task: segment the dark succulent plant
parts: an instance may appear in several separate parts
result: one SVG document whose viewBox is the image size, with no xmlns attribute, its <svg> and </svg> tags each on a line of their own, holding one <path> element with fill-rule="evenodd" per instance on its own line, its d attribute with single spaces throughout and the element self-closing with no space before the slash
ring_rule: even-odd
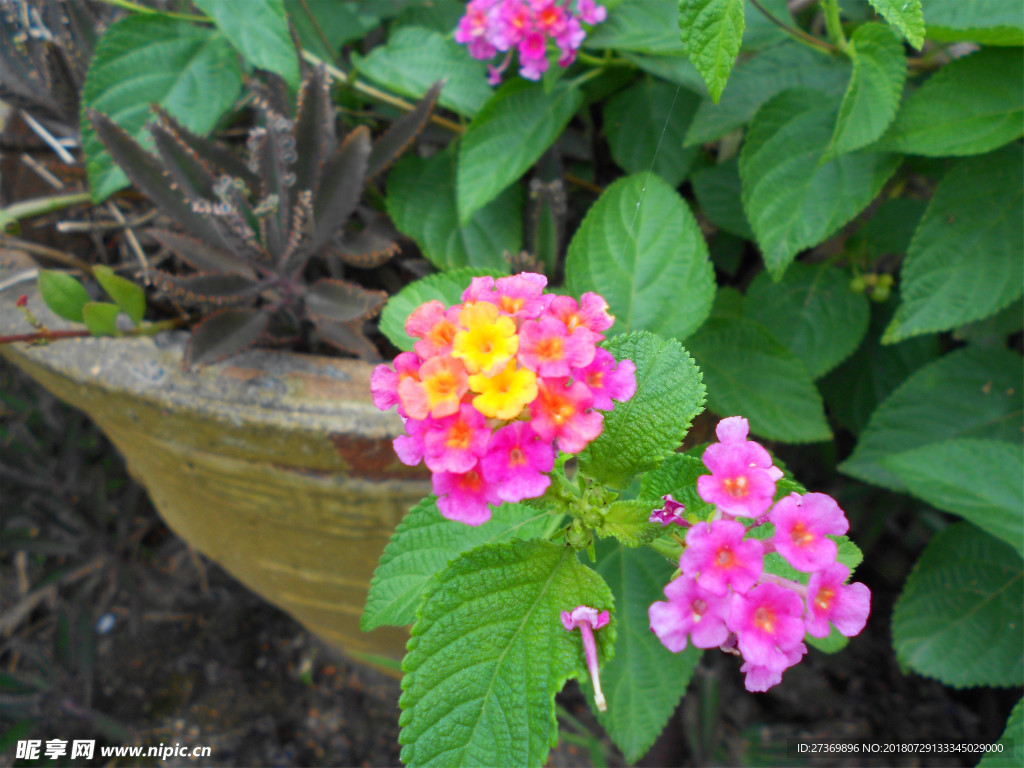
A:
<svg viewBox="0 0 1024 768">
<path fill-rule="evenodd" d="M 387 168 L 425 126 L 440 90 L 440 83 L 373 143 L 367 126 L 359 126 L 338 141 L 328 75 L 317 67 L 302 80 L 294 121 L 286 117 L 285 100 L 273 89 L 254 82 L 257 123 L 248 136 L 248 162 L 220 145 L 192 134 L 156 106 L 157 121 L 149 126 L 158 156 L 148 153 L 109 118 L 93 110 L 87 115 L 107 149 L 129 179 L 184 231 L 156 229 L 147 233 L 197 271 L 191 275 L 154 272 L 154 283 L 179 304 L 206 317 L 194 327 L 185 358 L 186 365 L 200 365 L 223 359 L 258 342 L 281 343 L 313 330 L 317 339 L 367 359 L 379 356 L 362 330 L 364 322 L 379 313 L 387 295 L 344 280 L 309 275 L 339 274 L 342 264 L 363 269 L 379 266 L 399 251 L 393 232 L 385 218 L 359 205 L 366 184 Z M 319 260 L 318 269 L 308 268 L 314 256 Z"/>
</svg>

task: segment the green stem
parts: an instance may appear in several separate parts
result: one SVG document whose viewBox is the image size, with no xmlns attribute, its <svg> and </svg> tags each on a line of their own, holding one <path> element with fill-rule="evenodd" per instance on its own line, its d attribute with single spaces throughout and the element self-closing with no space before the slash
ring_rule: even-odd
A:
<svg viewBox="0 0 1024 768">
<path fill-rule="evenodd" d="M 659 554 L 675 562 L 678 562 L 682 549 L 679 544 L 666 538 L 658 538 L 648 544 L 648 546 Z"/>
<path fill-rule="evenodd" d="M 603 68 L 595 68 L 597 69 L 592 69 L 580 75 L 571 81 L 570 84 L 575 87 L 580 87 L 585 83 L 600 76 L 604 72 Z"/>
<path fill-rule="evenodd" d="M 837 0 L 822 0 L 822 6 L 824 11 L 826 28 L 830 40 L 834 46 L 845 53 L 848 51 L 849 45 L 842 27 L 840 16 L 840 8 Z"/>
<path fill-rule="evenodd" d="M 837 49 L 831 44 L 816 37 L 796 27 L 786 24 L 775 16 L 757 0 L 750 0 L 751 4 L 772 23 L 794 38 L 797 42 L 817 50 L 827 52 L 831 54 L 836 53 Z"/>
<path fill-rule="evenodd" d="M 92 336 L 91 332 L 85 329 L 63 330 L 51 330 L 46 328 L 31 333 L 0 336 L 0 345 L 5 344 L 19 342 L 38 343 L 70 338 L 80 338 Z M 162 331 L 177 328 L 186 324 L 186 320 L 179 318 L 175 318 L 167 320 L 158 321 L 124 332 L 121 337 L 152 336 Z"/>
<path fill-rule="evenodd" d="M 581 62 L 596 67 L 614 66 L 636 68 L 633 63 L 625 59 L 616 58 L 610 55 L 601 58 L 586 53 L 582 51 L 577 51 L 577 59 Z"/>
<path fill-rule="evenodd" d="M 156 10 L 134 2 L 131 0 L 99 0 L 109 5 L 117 7 L 137 13 L 149 15 L 156 15 L 180 20 L 197 22 L 212 23 L 212 19 L 202 15 L 185 14 L 173 12 L 165 12 Z"/>
<path fill-rule="evenodd" d="M 89 192 L 77 192 L 77 193 L 32 199 L 13 204 L 0 210 L 0 222 L 24 219 L 64 209 L 77 204 L 90 202 L 91 198 Z"/>
</svg>

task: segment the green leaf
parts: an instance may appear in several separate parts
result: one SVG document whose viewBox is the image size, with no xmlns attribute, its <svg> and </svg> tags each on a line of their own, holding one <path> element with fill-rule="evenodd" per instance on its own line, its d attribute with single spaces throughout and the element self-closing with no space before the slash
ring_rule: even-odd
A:
<svg viewBox="0 0 1024 768">
<path fill-rule="evenodd" d="M 582 103 L 584 97 L 579 89 L 560 81 L 549 93 L 541 84 L 517 78 L 508 81 L 497 91 L 471 123 L 460 142 L 457 173 L 457 195 L 459 220 L 464 223 L 478 210 L 499 195 L 501 191 L 521 177 L 544 153 L 558 137 Z"/>
<path fill-rule="evenodd" d="M 93 200 L 98 202 L 127 185 L 127 179 L 103 146 L 85 112 L 90 107 L 107 115 L 144 146 L 152 148 L 152 140 L 145 128 L 150 103 L 157 103 L 192 132 L 205 135 L 234 103 L 242 85 L 242 75 L 236 54 L 222 34 L 216 30 L 151 14 L 135 14 L 112 24 L 100 40 L 86 76 L 82 99 L 82 143 Z"/>
<path fill-rule="evenodd" d="M 795 88 L 811 88 L 827 94 L 844 92 L 851 77 L 851 65 L 846 58 L 824 56 L 797 43 L 784 43 L 755 56 L 738 65 L 731 78 L 730 86 L 716 105 L 710 99 L 702 102 L 687 133 L 686 146 L 693 146 L 716 140 L 751 120 L 761 106 L 783 90 Z"/>
<path fill-rule="evenodd" d="M 406 154 L 389 174 L 387 188 L 387 210 L 398 229 L 415 240 L 426 258 L 438 268 L 448 270 L 468 265 L 508 271 L 505 253 L 517 254 L 522 247 L 522 189 L 520 185 L 512 185 L 499 194 L 497 198 L 475 212 L 466 225 L 459 226 L 456 206 L 455 153 L 447 150 L 426 158 Z"/>
<path fill-rule="evenodd" d="M 918 337 L 896 344 L 882 345 L 880 339 L 881 332 L 892 316 L 897 301 L 894 296 L 889 302 L 882 304 L 871 302 L 872 315 L 865 343 L 860 346 L 853 356 L 818 382 L 832 418 L 855 434 L 862 433 L 876 407 L 912 373 L 939 356 L 939 340 L 935 335 Z"/>
<path fill-rule="evenodd" d="M 87 302 L 82 309 L 83 321 L 92 336 L 121 336 L 116 320 L 122 309 L 116 304 L 104 302 Z"/>
<path fill-rule="evenodd" d="M 85 287 L 75 278 L 67 274 L 51 270 L 40 270 L 38 276 L 38 284 L 41 297 L 52 312 L 69 321 L 83 323 L 83 307 L 92 300 Z"/>
<path fill-rule="evenodd" d="M 1024 699 L 1020 699 L 1016 704 L 1008 717 L 1004 731 L 997 743 L 1002 749 L 987 752 L 976 768 L 1010 768 L 1020 762 L 1020 751 L 1024 746 Z"/>
<path fill-rule="evenodd" d="M 685 651 L 675 654 L 667 650 L 649 628 L 648 608 L 654 601 L 666 599 L 662 591 L 671 576 L 672 566 L 661 556 L 648 549 L 628 549 L 618 546 L 599 546 L 597 570 L 608 584 L 615 598 L 619 630 L 614 659 L 601 669 L 602 686 L 608 702 L 608 711 L 596 713 L 598 720 L 631 764 L 644 755 L 661 733 L 688 685 L 702 654 L 701 650 L 690 645 Z"/>
<path fill-rule="evenodd" d="M 617 488 L 624 488 L 635 474 L 653 468 L 681 443 L 694 417 L 703 410 L 705 394 L 701 373 L 679 342 L 642 331 L 611 338 L 604 345 L 618 361 L 631 359 L 636 367 L 637 391 L 629 401 L 616 404 L 614 410 L 606 414 L 602 434 L 586 448 L 579 458 L 580 469 L 585 475 Z"/>
<path fill-rule="evenodd" d="M 682 41 L 688 56 L 705 81 L 712 100 L 717 103 L 720 98 L 738 55 L 744 32 L 744 0 L 679 0 L 679 23 Z"/>
<path fill-rule="evenodd" d="M 968 2 L 961 0 L 927 0 L 926 26 L 928 39 L 944 42 L 971 41 L 985 45 L 1004 46 L 1024 46 L 1024 23 L 1019 6 L 1004 0 L 972 0 Z"/>
<path fill-rule="evenodd" d="M 723 317 L 710 319 L 688 342 L 690 350 L 707 379 L 709 408 L 720 416 L 742 415 L 748 418 L 752 432 L 772 440 L 795 443 L 829 440 L 832 435 L 825 418 L 822 401 L 806 368 L 794 354 L 780 344 L 759 322 L 740 317 Z"/>
<path fill-rule="evenodd" d="M 915 48 L 919 50 L 923 47 L 925 29 L 925 22 L 920 0 L 870 0 L 871 4 L 886 21 L 893 27 Z"/>
<path fill-rule="evenodd" d="M 744 3 L 745 23 L 741 50 L 746 51 L 762 50 L 788 39 L 788 34 L 751 3 Z M 786 0 L 760 0 L 761 5 L 776 19 L 791 26 L 795 25 L 794 19 L 788 9 Z"/>
<path fill-rule="evenodd" d="M 381 313 L 379 324 L 380 329 L 396 347 L 405 351 L 412 351 L 415 340 L 405 333 L 405 324 L 408 317 L 416 308 L 428 301 L 436 299 L 448 306 L 452 306 L 461 302 L 462 293 L 468 287 L 472 277 L 485 275 L 500 276 L 508 272 L 472 267 L 431 275 L 408 285 L 390 298 Z"/>
<path fill-rule="evenodd" d="M 146 308 L 145 294 L 142 288 L 131 281 L 119 276 L 110 268 L 104 265 L 96 265 L 93 269 L 93 275 L 107 294 L 128 316 L 136 327 L 141 326 Z"/>
<path fill-rule="evenodd" d="M 651 542 L 660 534 L 662 526 L 658 524 L 652 524 L 649 520 L 652 510 L 661 505 L 646 501 L 632 499 L 612 502 L 604 512 L 603 522 L 595 530 L 599 536 L 617 539 L 625 547 L 641 547 Z"/>
<path fill-rule="evenodd" d="M 414 27 L 400 27 L 393 32 L 386 45 L 377 47 L 364 57 L 353 54 L 353 62 L 358 72 L 390 90 L 410 98 L 419 99 L 438 80 L 446 81 L 438 100 L 441 105 L 462 115 L 473 116 L 493 94 L 486 80 L 487 63 L 471 58 L 463 46 L 446 36 L 431 30 Z"/>
<path fill-rule="evenodd" d="M 624 2 L 610 10 L 605 21 L 594 28 L 583 42 L 584 48 L 597 49 L 612 49 L 652 55 L 685 55 L 685 50 L 675 23 L 679 13 L 678 0 L 643 0 L 639 2 Z"/>
<path fill-rule="evenodd" d="M 578 295 L 586 291 L 595 291 L 607 300 L 616 321 L 608 335 L 641 329 L 684 339 L 701 325 L 710 310 L 715 292 L 714 275 L 705 243 L 696 220 L 679 194 L 659 177 L 637 174 L 613 182 L 591 207 L 569 245 L 566 261 L 566 284 L 571 293 Z"/>
<path fill-rule="evenodd" d="M 737 156 L 722 163 L 704 168 L 694 173 L 690 180 L 700 208 L 712 223 L 724 231 L 744 239 L 753 240 L 754 235 L 746 218 L 741 199 L 741 185 Z"/>
<path fill-rule="evenodd" d="M 281 76 L 291 88 L 297 89 L 299 84 L 299 65 L 298 58 L 288 27 L 288 21 L 283 0 L 194 0 L 196 6 L 212 19 L 215 27 L 222 32 L 231 44 L 251 66 L 273 72 Z"/>
<path fill-rule="evenodd" d="M 613 596 L 599 575 L 579 562 L 573 549 L 547 541 L 515 541 L 481 546 L 461 556 L 428 583 L 404 661 L 401 727 L 402 762 L 411 766 L 444 765 L 542 765 L 558 737 L 553 698 L 568 678 L 586 673 L 579 633 L 564 630 L 559 614 L 583 604 L 602 611 L 613 608 Z M 613 651 L 616 618 L 611 624 L 595 632 L 600 659 L 607 663 Z"/>
<path fill-rule="evenodd" d="M 612 156 L 616 163 L 628 173 L 655 172 L 673 187 L 678 187 L 686 176 L 694 160 L 699 155 L 699 149 L 682 147 L 683 139 L 700 100 L 696 95 L 650 77 L 645 77 L 629 88 L 620 92 L 607 101 L 604 108 L 604 125 Z"/>
<path fill-rule="evenodd" d="M 867 331 L 870 313 L 868 300 L 864 294 L 852 292 L 849 287 L 849 276 L 845 271 L 825 264 L 811 265 L 796 263 L 789 268 L 781 281 L 775 284 L 765 272 L 760 273 L 747 290 L 746 315 L 759 322 L 804 363 L 813 379 L 818 379 L 854 352 Z"/>
<path fill-rule="evenodd" d="M 1024 373 L 1020 356 L 1005 350 L 967 347 L 953 352 L 917 371 L 889 396 L 874 412 L 853 453 L 839 468 L 842 472 L 867 482 L 895 490 L 904 490 L 903 482 L 883 464 L 887 457 L 934 443 L 957 438 L 977 438 L 1019 443 L 1021 413 L 1024 408 L 1021 384 Z"/>
<path fill-rule="evenodd" d="M 855 151 L 875 142 L 892 122 L 897 113 L 907 73 L 906 61 L 901 40 L 886 25 L 870 23 L 857 28 L 850 41 L 849 51 L 853 61 L 853 74 L 843 99 L 828 150 L 829 156 Z"/>
<path fill-rule="evenodd" d="M 835 108 L 828 98 L 815 91 L 802 90 L 782 92 L 761 108 L 749 130 L 739 161 L 744 207 L 769 271 L 778 280 L 796 254 L 823 241 L 867 207 L 898 167 L 901 159 L 896 155 L 864 152 L 825 159 L 825 154 L 835 122 Z"/>
<path fill-rule="evenodd" d="M 707 89 L 700 75 L 684 53 L 680 52 L 674 55 L 653 56 L 627 51 L 621 51 L 621 56 L 641 70 L 671 83 L 675 83 L 700 96 L 707 96 Z"/>
<path fill-rule="evenodd" d="M 1024 447 L 1018 444 L 993 440 L 955 439 L 950 441 L 934 443 L 883 458 L 882 464 L 894 473 L 910 493 L 924 500 L 938 509 L 958 515 L 990 534 L 1008 543 L 1024 558 L 1024 487 L 1021 482 L 1021 469 L 1024 465 Z"/>
<path fill-rule="evenodd" d="M 663 506 L 660 502 L 663 496 L 671 495 L 674 500 L 685 505 L 685 514 L 688 519 L 697 520 L 706 519 L 713 506 L 702 500 L 696 490 L 697 480 L 701 475 L 712 474 L 699 456 L 676 453 L 666 457 L 661 465 L 643 475 L 640 497 L 656 503 L 655 508 Z"/>
<path fill-rule="evenodd" d="M 952 61 L 933 75 L 905 101 L 892 125 L 877 145 L 879 149 L 936 157 L 952 155 L 960 156 L 986 153 L 1020 137 L 1024 132 L 1024 60 L 1020 49 L 985 49 L 968 56 Z"/>
<path fill-rule="evenodd" d="M 1008 545 L 965 523 L 958 523 L 942 531 L 934 537 L 914 567 L 895 606 L 892 622 L 893 644 L 899 661 L 919 673 L 957 688 L 984 685 L 1000 687 L 1024 684 L 1024 623 L 1021 619 L 1021 606 L 1024 601 L 1024 577 L 1021 557 Z"/>
<path fill-rule="evenodd" d="M 550 520 L 550 514 L 518 504 L 504 504 L 493 508 L 491 520 L 479 526 L 471 526 L 445 519 L 437 509 L 435 498 L 431 496 L 424 499 L 407 513 L 391 537 L 374 573 L 360 625 L 365 632 L 384 625 L 401 626 L 413 624 L 423 590 L 430 578 L 443 569 L 456 557 L 479 545 L 517 538 L 529 539 L 542 536 Z"/>
<path fill-rule="evenodd" d="M 948 330 L 993 314 L 1020 297 L 1024 288 L 1020 277 L 1024 270 L 1024 221 L 1020 214 L 1024 192 L 1024 153 L 1019 143 L 990 154 L 965 160 L 948 172 L 939 184 L 912 241 L 901 269 L 901 303 L 883 338 L 885 344 L 923 333 Z"/>
</svg>

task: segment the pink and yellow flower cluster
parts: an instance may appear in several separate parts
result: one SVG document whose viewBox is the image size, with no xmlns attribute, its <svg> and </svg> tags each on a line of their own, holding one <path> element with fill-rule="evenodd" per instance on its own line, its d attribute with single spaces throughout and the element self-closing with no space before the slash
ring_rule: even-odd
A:
<svg viewBox="0 0 1024 768">
<path fill-rule="evenodd" d="M 581 23 L 596 24 L 606 19 L 606 8 L 588 0 L 471 0 L 455 31 L 454 39 L 459 43 L 467 45 L 470 55 L 481 60 L 489 60 L 501 51 L 507 54 L 498 66 L 489 66 L 489 83 L 497 85 L 510 62 L 514 50 L 519 53 L 520 74 L 526 79 L 539 80 L 548 67 L 547 44 L 549 37 L 559 50 L 558 64 L 566 68 L 576 59 L 577 51 L 587 35 Z"/>
<path fill-rule="evenodd" d="M 680 575 L 665 587 L 666 602 L 655 602 L 649 609 L 650 627 L 670 651 L 681 652 L 690 641 L 698 648 L 718 647 L 742 655 L 747 690 L 762 692 L 780 682 L 785 669 L 797 663 L 806 652 L 805 634 L 821 638 L 830 634 L 830 622 L 843 636 L 857 635 L 865 626 L 870 609 L 870 591 L 861 583 L 845 584 L 851 570 L 837 561 L 837 544 L 829 537 L 845 534 L 850 524 L 834 499 L 822 493 L 790 494 L 773 504 L 777 481 L 783 475 L 760 444 L 747 439 L 748 423 L 740 416 L 722 420 L 717 427 L 718 442 L 708 447 L 703 458 L 711 473 L 698 478 L 698 495 L 717 509 L 711 520 L 689 526 L 680 560 Z M 806 584 L 769 573 L 764 568 L 765 555 L 776 552 L 797 571 L 810 574 Z M 666 510 L 657 510 L 651 519 L 679 521 L 678 504 L 667 497 Z M 774 526 L 774 534 L 768 539 L 749 538 L 746 534 L 767 522 Z M 734 517 L 754 518 L 748 527 Z"/>
<path fill-rule="evenodd" d="M 400 461 L 415 467 L 422 460 L 431 471 L 439 509 L 445 517 L 472 525 L 484 524 L 492 516 L 488 505 L 539 497 L 548 488 L 556 450 L 576 454 L 602 432 L 602 410 L 611 410 L 614 401 L 627 401 L 636 390 L 635 367 L 628 359 L 617 363 L 608 351 L 596 346 L 614 322 L 604 299 L 594 293 L 584 293 L 580 300 L 544 293 L 546 277 L 531 272 L 500 278 L 474 277 L 458 305 L 449 308 L 438 300 L 428 301 L 412 312 L 404 328 L 416 341 L 412 352 L 399 353 L 392 366 L 377 366 L 370 381 L 375 404 L 384 411 L 394 406 L 405 423 L 405 434 L 395 439 L 394 446 Z"/>
</svg>

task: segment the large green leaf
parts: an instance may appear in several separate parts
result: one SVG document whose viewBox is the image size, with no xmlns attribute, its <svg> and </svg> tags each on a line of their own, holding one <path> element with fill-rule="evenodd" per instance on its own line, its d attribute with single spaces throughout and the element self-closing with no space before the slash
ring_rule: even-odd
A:
<svg viewBox="0 0 1024 768">
<path fill-rule="evenodd" d="M 851 37 L 849 50 L 853 63 L 853 74 L 843 99 L 828 150 L 829 154 L 842 154 L 866 147 L 880 137 L 896 116 L 906 78 L 906 60 L 900 39 L 886 25 L 870 23 L 860 26 Z"/>
<path fill-rule="evenodd" d="M 394 31 L 386 45 L 377 47 L 364 57 L 353 55 L 353 62 L 359 73 L 397 93 L 415 99 L 421 98 L 438 79 L 446 81 L 438 100 L 441 105 L 462 115 L 473 116 L 493 94 L 486 80 L 486 63 L 470 57 L 463 46 L 456 43 L 451 38 L 431 30 L 414 27 L 401 27 Z"/>
<path fill-rule="evenodd" d="M 517 538 L 529 539 L 542 536 L 550 519 L 549 513 L 517 504 L 503 504 L 493 509 L 491 520 L 479 526 L 471 526 L 443 518 L 437 508 L 435 497 L 427 497 L 410 510 L 392 535 L 374 573 L 360 625 L 365 632 L 383 625 L 399 626 L 410 625 L 415 621 L 417 607 L 424 588 L 431 577 L 459 555 L 483 544 Z"/>
<path fill-rule="evenodd" d="M 689 57 L 706 82 L 712 101 L 718 102 L 738 54 L 744 31 L 744 0 L 679 0 L 679 23 L 682 41 Z"/>
<path fill-rule="evenodd" d="M 283 0 L 194 0 L 196 6 L 212 19 L 216 28 L 220 30 L 232 45 L 251 66 L 277 73 L 293 88 L 297 88 L 299 83 L 299 66 L 298 57 L 288 27 L 288 20 Z"/>
<path fill-rule="evenodd" d="M 842 93 L 851 77 L 851 65 L 846 58 L 827 57 L 794 43 L 785 43 L 765 51 L 739 64 L 731 78 L 730 85 L 718 104 L 706 99 L 698 109 L 686 138 L 686 145 L 692 146 L 716 140 L 752 119 L 762 105 L 781 91 L 794 88 L 812 88 L 827 94 Z"/>
<path fill-rule="evenodd" d="M 455 152 L 446 150 L 424 159 L 410 154 L 401 159 L 389 175 L 387 187 L 387 210 L 398 229 L 415 240 L 426 258 L 438 268 L 449 270 L 467 265 L 507 270 L 506 253 L 517 254 L 522 246 L 522 189 L 520 185 L 510 186 L 489 203 L 475 212 L 467 224 L 459 225 L 456 207 Z"/>
<path fill-rule="evenodd" d="M 749 130 L 739 161 L 744 207 L 769 271 L 775 279 L 779 279 L 791 261 L 800 251 L 822 242 L 864 209 L 875 197 L 900 164 L 899 155 L 867 152 L 824 158 L 836 120 L 835 104 L 818 91 L 799 90 L 780 93 L 759 110 Z"/>
<path fill-rule="evenodd" d="M 869 0 L 881 16 L 898 31 L 911 45 L 920 50 L 923 44 L 925 31 L 925 23 L 920 0 Z"/>
<path fill-rule="evenodd" d="M 959 515 L 988 533 L 1008 543 L 1024 558 L 1024 487 L 1021 476 L 1024 465 L 1024 448 L 1019 444 L 993 440 L 956 439 L 934 443 L 886 457 L 882 463 L 897 476 L 910 493 L 923 499 L 936 508 Z"/>
<path fill-rule="evenodd" d="M 520 178 L 544 153 L 558 137 L 582 103 L 582 91 L 561 81 L 548 91 L 542 84 L 516 78 L 510 80 L 498 90 L 474 119 L 460 142 L 456 183 L 459 219 L 463 224 L 477 211 L 500 194 L 502 190 Z"/>
<path fill-rule="evenodd" d="M 1024 292 L 1021 276 L 1024 271 L 1024 219 L 1021 214 L 1024 197 L 1024 153 L 1020 144 L 1013 144 L 993 153 L 965 160 L 948 172 L 938 186 L 911 243 L 900 272 L 902 301 L 882 340 L 887 343 L 923 333 L 946 330 L 987 317 L 1010 304 Z"/>
<path fill-rule="evenodd" d="M 985 49 L 969 56 L 952 61 L 933 75 L 906 100 L 889 129 L 877 144 L 880 149 L 927 156 L 971 155 L 986 153 L 1021 136 L 1024 132 L 1024 56 L 1020 49 Z"/>
<path fill-rule="evenodd" d="M 743 209 L 741 194 L 741 181 L 739 176 L 738 157 L 733 157 L 726 161 L 697 171 L 690 180 L 700 208 L 712 223 L 724 231 L 744 239 L 753 240 L 754 236 Z"/>
<path fill-rule="evenodd" d="M 598 571 L 609 585 L 618 607 L 619 630 L 614 659 L 602 669 L 602 687 L 608 702 L 607 712 L 596 713 L 599 721 L 631 764 L 642 757 L 661 733 L 689 683 L 703 652 L 691 645 L 683 652 L 675 654 L 667 650 L 650 630 L 648 609 L 653 602 L 666 599 L 662 591 L 671 577 L 672 567 L 663 557 L 648 549 L 630 549 L 613 545 L 598 547 Z"/>
<path fill-rule="evenodd" d="M 85 114 L 89 107 L 107 115 L 144 146 L 152 147 L 152 140 L 145 126 L 152 103 L 156 102 L 188 129 L 199 134 L 206 134 L 233 104 L 241 88 L 242 77 L 237 56 L 223 35 L 217 30 L 150 14 L 137 14 L 113 23 L 100 40 L 83 85 L 82 142 L 92 197 L 97 203 L 129 183 L 124 174 L 114 163 Z"/>
<path fill-rule="evenodd" d="M 593 29 L 583 43 L 585 48 L 602 49 L 606 48 L 652 55 L 684 55 L 685 51 L 676 23 L 679 17 L 679 0 L 642 0 L 638 2 L 623 2 L 610 10 L 605 21 Z"/>
<path fill-rule="evenodd" d="M 447 306 L 452 306 L 461 302 L 462 293 L 469 285 L 472 277 L 486 275 L 498 276 L 508 273 L 507 269 L 501 270 L 467 267 L 443 273 L 434 274 L 410 284 L 389 299 L 381 313 L 379 324 L 380 329 L 396 347 L 405 351 L 411 351 L 416 341 L 405 332 L 405 323 L 412 311 L 429 300 L 439 300 Z"/>
<path fill-rule="evenodd" d="M 904 486 L 895 474 L 883 465 L 887 457 L 934 443 L 956 438 L 977 438 L 1019 442 L 1021 415 L 1024 405 L 1021 386 L 1024 370 L 1020 356 L 1005 350 L 967 347 L 953 352 L 917 371 L 889 396 L 874 412 L 852 455 L 838 467 L 841 471 L 864 481 L 901 491 Z"/>
<path fill-rule="evenodd" d="M 568 678 L 586 673 L 579 633 L 565 631 L 559 614 L 583 604 L 602 611 L 613 608 L 612 593 L 597 573 L 581 564 L 573 550 L 557 543 L 537 541 L 487 544 L 462 555 L 428 583 L 403 663 L 404 670 L 401 725 L 402 761 L 409 766 L 488 765 L 542 765 L 558 734 L 553 699 Z M 609 661 L 614 646 L 616 619 L 596 632 L 600 660 Z"/>
<path fill-rule="evenodd" d="M 608 335 L 642 329 L 668 336 L 688 337 L 708 316 L 715 292 L 714 276 L 706 245 L 695 218 L 679 194 L 658 176 L 638 174 L 615 181 L 591 207 L 569 245 L 566 263 L 566 281 L 569 292 L 578 295 L 586 291 L 595 291 L 607 300 L 617 320 Z"/>
<path fill-rule="evenodd" d="M 955 687 L 980 686 L 1018 686 L 1024 683 L 1024 623 L 1020 618 L 1024 595 L 1024 574 L 1021 557 L 1009 545 L 965 523 L 958 523 L 937 534 L 921 556 L 907 580 L 893 613 L 892 626 L 893 643 L 899 661 L 917 672 Z"/>
<path fill-rule="evenodd" d="M 828 407 L 830 417 L 855 434 L 862 432 L 876 407 L 912 373 L 939 356 L 939 341 L 936 335 L 915 337 L 896 344 L 882 345 L 880 339 L 881 333 L 893 314 L 897 300 L 894 296 L 885 304 L 871 303 L 872 314 L 866 340 L 849 359 L 818 382 Z"/>
<path fill-rule="evenodd" d="M 970 41 L 986 45 L 1009 46 L 1024 46 L 1024 21 L 1019 4 L 1002 0 L 926 0 L 925 9 L 927 32 L 926 37 L 932 40 L 945 42 Z"/>
<path fill-rule="evenodd" d="M 849 287 L 849 275 L 844 271 L 826 264 L 812 265 L 792 264 L 780 282 L 774 283 L 766 272 L 759 273 L 748 289 L 745 310 L 747 315 L 762 324 L 787 348 L 803 362 L 814 380 L 822 376 L 854 352 L 867 330 L 869 321 L 869 302 L 863 293 L 853 293 Z"/>
<path fill-rule="evenodd" d="M 823 441 L 831 438 L 821 399 L 806 368 L 797 357 L 774 338 L 760 323 L 743 317 L 712 317 L 687 343 L 705 376 L 710 410 L 722 416 L 743 415 L 749 419 L 751 431 L 766 438 L 793 443 Z"/>
<path fill-rule="evenodd" d="M 619 166 L 629 173 L 655 172 L 673 187 L 679 187 L 699 153 L 699 148 L 683 148 L 683 139 L 700 99 L 694 94 L 650 77 L 645 77 L 631 87 L 618 93 L 604 104 L 604 126 L 613 158 Z"/>
<path fill-rule="evenodd" d="M 647 332 L 635 332 L 610 339 L 605 346 L 617 360 L 631 359 L 636 367 L 637 391 L 629 401 L 616 404 L 614 410 L 606 414 L 602 434 L 580 455 L 579 464 L 582 472 L 611 486 L 624 488 L 635 474 L 651 469 L 678 447 L 689 428 L 693 418 L 703 410 L 705 391 L 700 372 L 690 357 L 676 340 L 663 338 Z"/>
<path fill-rule="evenodd" d="M 1024 699 L 1020 699 L 1014 707 L 1007 720 L 1005 728 L 999 740 L 992 751 L 987 752 L 976 768 L 1010 768 L 1020 764 L 1021 751 L 1024 747 Z"/>
</svg>

